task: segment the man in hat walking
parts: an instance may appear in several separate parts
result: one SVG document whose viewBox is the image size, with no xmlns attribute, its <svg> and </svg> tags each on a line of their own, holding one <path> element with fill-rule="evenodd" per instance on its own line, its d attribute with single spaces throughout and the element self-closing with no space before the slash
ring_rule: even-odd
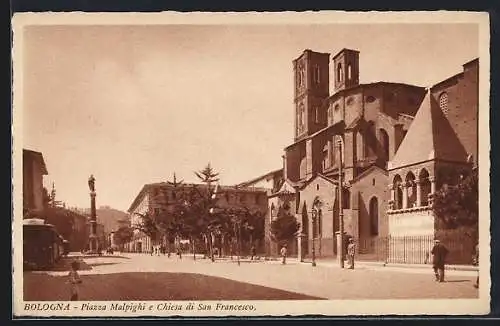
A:
<svg viewBox="0 0 500 326">
<path fill-rule="evenodd" d="M 349 243 L 347 247 L 347 250 L 348 266 L 349 264 L 348 269 L 354 269 L 354 265 L 355 247 L 354 240 L 355 239 L 351 238 L 349 239 Z"/>
<path fill-rule="evenodd" d="M 436 280 L 436 281 L 440 282 L 444 282 L 444 276 L 445 260 L 448 253 L 448 249 L 438 240 L 435 240 L 435 243 L 431 251 L 431 253 L 433 256 L 433 268 Z"/>
</svg>

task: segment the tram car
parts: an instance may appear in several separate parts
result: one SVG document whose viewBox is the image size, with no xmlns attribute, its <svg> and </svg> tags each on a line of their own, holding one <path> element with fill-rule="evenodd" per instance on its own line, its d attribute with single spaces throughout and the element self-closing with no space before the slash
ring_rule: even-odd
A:
<svg viewBox="0 0 500 326">
<path fill-rule="evenodd" d="M 23 261 L 25 269 L 47 269 L 53 267 L 56 262 L 66 253 L 66 245 L 65 241 L 53 225 L 44 223 L 46 222 L 42 219 L 25 219 L 23 222 Z"/>
</svg>

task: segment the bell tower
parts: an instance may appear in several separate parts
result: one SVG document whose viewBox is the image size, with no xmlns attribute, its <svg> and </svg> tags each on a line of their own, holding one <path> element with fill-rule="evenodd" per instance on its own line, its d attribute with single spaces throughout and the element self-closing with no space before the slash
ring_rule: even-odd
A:
<svg viewBox="0 0 500 326">
<path fill-rule="evenodd" d="M 333 57 L 334 71 L 334 92 L 353 87 L 359 85 L 359 51 L 348 49 L 343 49 Z"/>
<path fill-rule="evenodd" d="M 329 96 L 329 68 L 330 54 L 316 52 L 306 49 L 301 56 L 293 61 L 294 77 L 294 94 L 295 118 L 294 137 L 295 141 L 299 140 L 319 130 L 327 125 L 327 113 L 326 108 L 322 105 L 324 100 Z"/>
</svg>

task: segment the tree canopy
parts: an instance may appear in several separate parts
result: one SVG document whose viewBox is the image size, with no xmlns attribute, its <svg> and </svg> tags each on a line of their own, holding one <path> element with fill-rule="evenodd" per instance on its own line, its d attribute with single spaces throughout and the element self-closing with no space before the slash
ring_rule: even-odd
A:
<svg viewBox="0 0 500 326">
<path fill-rule="evenodd" d="M 476 226 L 478 222 L 478 172 L 476 168 L 472 173 L 462 177 L 456 185 L 445 185 L 435 193 L 433 208 L 441 228 L 448 229 L 454 229 L 458 227 Z"/>
<path fill-rule="evenodd" d="M 276 219 L 271 222 L 271 236 L 272 240 L 279 243 L 283 242 L 287 242 L 293 239 L 297 233 L 300 228 L 300 223 L 298 223 L 296 219 L 290 212 L 287 208 L 289 206 L 286 206 L 279 209 Z"/>
</svg>

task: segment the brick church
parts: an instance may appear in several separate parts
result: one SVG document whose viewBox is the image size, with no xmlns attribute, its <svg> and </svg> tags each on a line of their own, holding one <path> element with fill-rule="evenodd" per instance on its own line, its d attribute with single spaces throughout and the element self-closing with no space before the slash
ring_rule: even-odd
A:
<svg viewBox="0 0 500 326">
<path fill-rule="evenodd" d="M 344 49 L 330 59 L 330 53 L 322 53 L 306 50 L 293 62 L 294 86 L 294 141 L 284 149 L 282 179 L 269 193 L 268 224 L 277 217 L 277 212 L 285 207 L 296 217 L 301 226 L 296 242 L 291 243 L 291 251 L 302 259 L 311 256 L 313 238 L 317 257 L 330 257 L 337 254 L 336 235 L 339 228 L 339 211 L 342 206 L 345 234 L 354 238 L 361 253 L 373 252 L 377 239 L 402 236 L 434 236 L 436 227 L 434 214 L 431 209 L 433 193 L 444 184 L 453 182 L 462 173 L 466 173 L 477 166 L 478 140 L 478 59 L 465 63 L 461 72 L 428 88 L 392 82 L 359 83 L 359 51 Z M 339 204 L 339 174 L 342 170 L 342 198 Z M 270 252 L 276 252 L 276 244 L 269 242 Z M 333 78 L 333 94 L 330 94 L 330 78 Z M 334 65 L 330 77 L 330 63 Z"/>
</svg>

